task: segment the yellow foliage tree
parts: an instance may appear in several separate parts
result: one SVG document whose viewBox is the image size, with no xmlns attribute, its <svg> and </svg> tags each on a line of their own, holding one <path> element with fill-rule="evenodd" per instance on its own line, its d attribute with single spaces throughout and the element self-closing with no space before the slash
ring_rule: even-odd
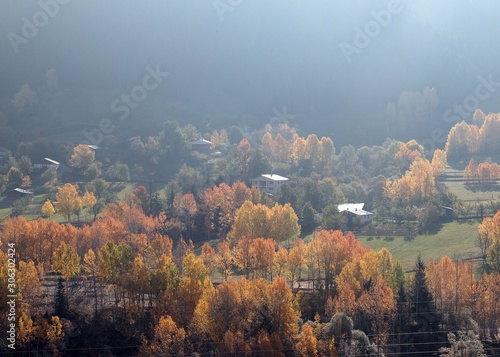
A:
<svg viewBox="0 0 500 357">
<path fill-rule="evenodd" d="M 141 356 L 177 356 L 181 357 L 185 355 L 184 343 L 186 338 L 186 333 L 184 329 L 177 326 L 171 317 L 169 315 L 160 317 L 154 331 L 154 337 L 149 344 L 145 340 L 142 345 L 139 354 Z"/>
<path fill-rule="evenodd" d="M 306 158 L 307 157 L 306 150 L 306 141 L 304 138 L 300 137 L 297 136 L 293 144 L 292 149 L 292 157 L 294 161 L 295 165 L 296 164 L 301 160 Z"/>
<path fill-rule="evenodd" d="M 81 199 L 75 186 L 69 183 L 59 188 L 56 194 L 56 200 L 55 204 L 57 208 L 59 214 L 63 215 L 67 215 L 68 222 L 70 221 L 70 217 L 73 213 L 81 208 Z"/>
<path fill-rule="evenodd" d="M 417 157 L 411 165 L 409 169 L 402 178 L 394 181 L 387 181 L 384 193 L 386 196 L 392 199 L 404 199 L 408 204 L 413 203 L 420 203 L 430 198 L 435 192 L 435 180 L 431 163 L 427 159 L 423 158 Z"/>
<path fill-rule="evenodd" d="M 433 157 L 431 163 L 433 171 L 434 176 L 436 176 L 443 173 L 446 165 L 447 163 L 446 153 L 444 150 L 438 149 L 434 151 Z"/>
<path fill-rule="evenodd" d="M 50 217 L 55 214 L 55 209 L 50 200 L 46 200 L 41 209 L 42 216 L 45 217 Z"/>
<path fill-rule="evenodd" d="M 321 161 L 324 166 L 328 168 L 332 167 L 335 154 L 335 149 L 333 141 L 328 137 L 322 137 L 320 142 L 321 150 Z"/>
<path fill-rule="evenodd" d="M 500 144 L 498 139 L 500 134 L 500 113 L 491 113 L 486 116 L 483 124 L 480 129 L 479 133 L 481 145 L 480 146 L 480 150 L 485 154 L 492 154 L 497 152 L 500 147 Z"/>
<path fill-rule="evenodd" d="M 306 357 L 311 356 L 318 356 L 317 345 L 317 339 L 313 333 L 313 328 L 307 323 L 302 326 L 302 330 L 298 338 L 298 341 L 295 346 L 295 350 L 297 355 Z"/>
<path fill-rule="evenodd" d="M 62 243 L 56 250 L 53 254 L 52 259 L 52 269 L 57 272 L 61 274 L 64 279 L 67 280 L 79 273 L 81 268 L 80 263 L 80 258 L 77 253 L 73 246 Z"/>
<path fill-rule="evenodd" d="M 318 164 L 318 163 L 321 159 L 322 154 L 321 153 L 321 144 L 319 140 L 315 134 L 310 134 L 306 139 L 305 146 L 306 158 L 312 159 L 314 165 Z"/>
<path fill-rule="evenodd" d="M 224 281 L 227 281 L 228 277 L 232 275 L 233 269 L 232 271 L 233 257 L 232 252 L 227 242 L 220 242 L 217 248 L 216 266 L 221 273 L 224 277 Z"/>
<path fill-rule="evenodd" d="M 296 237 L 300 234 L 300 227 L 298 224 L 298 218 L 294 210 L 289 204 L 281 205 L 277 204 L 271 209 L 264 205 L 260 204 L 255 205 L 249 201 L 245 201 L 236 214 L 234 224 L 228 236 L 228 240 L 231 247 L 234 247 L 242 237 L 247 237 L 251 239 L 260 238 L 272 238 L 279 242 L 288 239 L 292 239 Z"/>
<path fill-rule="evenodd" d="M 92 209 L 92 208 L 97 202 L 97 200 L 93 192 L 86 191 L 83 196 L 82 199 L 82 206 L 88 209 Z"/>
<path fill-rule="evenodd" d="M 27 262 L 21 261 L 19 262 L 18 285 L 22 294 L 22 298 L 28 302 L 28 303 L 33 304 L 35 300 L 42 292 L 42 287 L 40 281 L 38 272 L 33 261 L 31 260 Z"/>
</svg>

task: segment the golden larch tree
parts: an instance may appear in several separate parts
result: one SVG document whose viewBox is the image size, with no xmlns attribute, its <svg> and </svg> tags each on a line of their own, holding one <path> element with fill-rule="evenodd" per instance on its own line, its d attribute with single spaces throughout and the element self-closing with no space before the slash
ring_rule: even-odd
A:
<svg viewBox="0 0 500 357">
<path fill-rule="evenodd" d="M 56 194 L 56 201 L 55 203 L 58 213 L 62 215 L 67 215 L 68 223 L 70 220 L 70 215 L 77 211 L 81 206 L 81 199 L 75 186 L 69 183 L 59 188 Z"/>
<path fill-rule="evenodd" d="M 81 269 L 80 258 L 77 253 L 73 246 L 62 243 L 56 250 L 53 255 L 52 260 L 52 269 L 57 272 L 61 274 L 66 281 L 79 273 Z"/>
<path fill-rule="evenodd" d="M 46 200 L 46 202 L 42 205 L 41 212 L 43 217 L 50 217 L 55 214 L 55 209 L 50 200 Z"/>
</svg>

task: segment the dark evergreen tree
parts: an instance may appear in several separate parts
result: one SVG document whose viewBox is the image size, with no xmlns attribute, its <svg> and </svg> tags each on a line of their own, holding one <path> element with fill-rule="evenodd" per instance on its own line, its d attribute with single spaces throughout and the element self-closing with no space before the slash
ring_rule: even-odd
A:
<svg viewBox="0 0 500 357">
<path fill-rule="evenodd" d="M 65 291 L 62 278 L 59 278 L 57 287 L 56 288 L 54 307 L 55 307 L 55 313 L 58 317 L 63 318 L 67 318 L 69 314 L 68 305 L 68 301 L 66 297 Z"/>
<path fill-rule="evenodd" d="M 231 144 L 233 144 L 237 145 L 243 138 L 243 134 L 241 128 L 240 128 L 236 126 L 232 126 L 228 134 L 228 138 Z"/>
<path fill-rule="evenodd" d="M 404 284 L 402 283 L 398 287 L 397 304 L 397 321 L 394 325 L 391 344 L 395 346 L 393 352 L 401 356 L 410 356 L 405 353 L 409 352 L 409 344 L 412 339 L 410 321 L 411 313 L 410 303 L 408 295 Z"/>
<path fill-rule="evenodd" d="M 321 224 L 321 228 L 325 229 L 342 230 L 347 230 L 347 220 L 344 214 L 340 213 L 336 205 L 328 205 L 323 211 L 322 221 Z"/>
<path fill-rule="evenodd" d="M 298 172 L 301 177 L 306 177 L 310 176 L 311 172 L 313 172 L 313 163 L 312 159 L 299 159 L 297 164 L 298 168 Z"/>
<path fill-rule="evenodd" d="M 150 195 L 150 208 L 148 213 L 153 216 L 155 217 L 159 215 L 161 211 L 162 212 L 165 211 L 164 203 L 161 198 L 157 192 L 156 192 Z"/>
<path fill-rule="evenodd" d="M 279 203 L 283 205 L 287 203 L 291 203 L 290 204 L 294 210 L 298 211 L 300 199 L 299 201 L 299 193 L 301 189 L 297 187 L 292 188 L 290 184 L 286 183 L 281 186 L 281 187 L 277 194 L 276 198 Z"/>
<path fill-rule="evenodd" d="M 440 331 L 440 319 L 437 313 L 433 297 L 429 290 L 427 280 L 425 276 L 425 265 L 420 256 L 419 256 L 416 263 L 414 276 L 411 287 L 411 300 L 410 329 L 411 333 L 410 348 L 411 351 L 425 352 L 429 354 L 436 354 L 444 344 L 441 342 L 446 341 L 446 334 Z"/>
<path fill-rule="evenodd" d="M 302 218 L 301 223 L 302 227 L 307 228 L 313 227 L 315 224 L 315 219 L 316 211 L 312 206 L 311 202 L 308 201 L 304 206 L 302 210 Z"/>
<path fill-rule="evenodd" d="M 320 209 L 321 205 L 320 203 L 322 199 L 321 194 L 318 188 L 318 184 L 316 179 L 311 178 L 307 178 L 301 181 L 301 185 L 303 188 L 304 197 L 303 198 L 303 202 L 311 202 L 312 207 L 316 209 Z"/>
</svg>

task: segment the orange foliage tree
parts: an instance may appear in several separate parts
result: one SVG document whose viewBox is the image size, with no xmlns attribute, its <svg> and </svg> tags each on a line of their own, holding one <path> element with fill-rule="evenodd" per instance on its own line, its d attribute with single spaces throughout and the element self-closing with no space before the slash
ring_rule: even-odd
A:
<svg viewBox="0 0 500 357">
<path fill-rule="evenodd" d="M 435 180 L 431 163 L 427 160 L 419 157 L 417 157 L 411 165 L 409 169 L 402 178 L 394 181 L 387 181 L 384 193 L 386 196 L 392 199 L 403 199 L 407 204 L 414 203 L 421 203 L 430 198 L 435 192 Z"/>
<path fill-rule="evenodd" d="M 295 338 L 298 328 L 298 314 L 294 307 L 292 291 L 282 278 L 277 278 L 271 283 L 267 283 L 262 280 L 255 280 L 249 281 L 245 279 L 238 281 L 224 283 L 218 286 L 213 293 L 208 294 L 200 301 L 194 314 L 192 326 L 196 333 L 206 336 L 206 341 L 214 344 L 220 351 L 225 351 L 231 346 L 235 347 L 233 342 L 228 346 L 229 339 L 234 342 L 235 335 L 240 336 L 239 351 L 243 345 L 244 349 L 253 348 L 257 351 L 264 342 L 263 338 L 273 342 L 267 345 L 274 349 L 266 352 L 271 354 L 275 351 L 280 351 L 293 347 Z M 267 334 L 265 338 L 261 333 Z"/>
<path fill-rule="evenodd" d="M 207 189 L 202 192 L 201 196 L 209 222 L 210 229 L 215 232 L 217 237 L 222 237 L 226 235 L 233 223 L 236 210 L 240 208 L 245 201 L 253 201 L 254 196 L 252 190 L 243 183 L 241 182 L 235 182 L 231 187 L 225 183 Z"/>
</svg>

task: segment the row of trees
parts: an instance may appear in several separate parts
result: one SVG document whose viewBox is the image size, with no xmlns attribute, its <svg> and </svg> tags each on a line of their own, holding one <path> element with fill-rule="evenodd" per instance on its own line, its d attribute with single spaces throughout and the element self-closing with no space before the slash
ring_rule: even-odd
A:
<svg viewBox="0 0 500 357">
<path fill-rule="evenodd" d="M 97 200 L 93 192 L 86 191 L 81 197 L 78 192 L 77 187 L 69 183 L 68 183 L 58 188 L 56 195 L 56 200 L 54 203 L 58 213 L 67 216 L 67 220 L 69 223 L 71 214 L 76 214 L 79 220 L 81 211 L 85 208 L 90 211 L 97 204 Z M 47 200 L 42 207 L 41 211 L 42 215 L 49 217 L 54 214 L 54 208 L 50 200 Z"/>
<path fill-rule="evenodd" d="M 235 214 L 235 220 L 231 230 L 226 238 L 231 246 L 236 245 L 240 239 L 246 237 L 250 239 L 254 239 L 260 237 L 271 237 L 278 242 L 286 240 L 292 240 L 296 238 L 300 235 L 300 227 L 298 224 L 298 218 L 293 209 L 288 203 L 283 206 L 276 204 L 271 208 L 261 204 L 254 205 L 251 201 L 245 201 Z"/>
<path fill-rule="evenodd" d="M 498 140 L 500 133 L 500 113 L 491 113 L 486 115 L 478 108 L 473 115 L 473 123 L 469 124 L 464 121 L 453 126 L 448 135 L 445 149 L 450 161 L 458 161 L 476 154 L 493 155 L 497 152 L 500 147 Z"/>
<path fill-rule="evenodd" d="M 130 321 L 122 333 L 139 342 L 138 329 L 145 335 L 140 352 L 149 355 L 163 351 L 197 352 L 290 351 L 315 351 L 328 356 L 331 352 L 344 353 L 355 344 L 376 353 L 373 343 L 387 352 L 395 352 L 389 345 L 398 344 L 419 350 L 444 346 L 445 337 L 440 331 L 469 329 L 481 334 L 482 339 L 488 339 L 498 322 L 499 275 L 492 261 L 493 272 L 476 280 L 471 266 L 444 258 L 439 263 L 418 264 L 413 278 L 409 281 L 399 263 L 393 261 L 389 252 L 384 249 L 377 253 L 361 245 L 352 234 L 343 235 L 340 231 L 318 231 L 309 243 L 297 239 L 290 250 L 278 246 L 274 239 L 242 237 L 233 248 L 224 240 L 214 249 L 205 243 L 199 256 L 194 253 L 192 246 L 181 240 L 176 245 L 168 236 L 161 234 L 162 222 L 141 215 L 139 211 L 122 203 L 108 207 L 97 222 L 79 229 L 45 220 L 27 221 L 21 217 L 6 220 L 2 233 L 2 243 L 13 242 L 23 255 L 18 274 L 23 306 L 20 313 L 20 343 L 26 347 L 48 342 L 50 338 L 36 334 L 44 319 L 36 315 L 42 290 L 40 281 L 47 269 L 55 270 L 67 281 L 65 289 L 72 289 L 68 315 L 50 319 L 44 324 L 59 326 L 60 334 L 52 337 L 56 340 L 68 332 L 68 321 L 76 328 L 91 316 L 113 309 L 114 320 Z M 498 228 L 497 221 L 484 221 L 493 228 L 481 227 L 494 237 Z M 218 275 L 226 282 L 214 288 L 212 281 Z M 229 279 L 234 274 L 247 276 L 241 280 Z M 307 292 L 292 293 L 300 284 Z M 83 337 L 73 337 L 72 343 L 83 343 Z M 314 320 L 305 324 L 299 322 L 299 318 Z M 402 340 L 417 332 L 414 340 Z M 64 348 L 64 343 L 60 342 L 54 348 Z M 372 336 L 370 342 L 361 330 Z M 8 277 L 3 269 L 2 281 Z M 78 311 L 74 302 L 79 298 Z"/>
<path fill-rule="evenodd" d="M 486 217 L 479 226 L 479 233 L 478 242 L 484 261 L 488 260 L 489 268 L 490 269 L 495 272 L 500 272 L 500 211 L 499 211 L 492 217 Z"/>
<path fill-rule="evenodd" d="M 240 180 L 247 182 L 250 178 L 276 168 L 284 174 L 290 174 L 294 171 L 298 171 L 303 176 L 309 176 L 312 172 L 326 170 L 330 172 L 334 164 L 335 156 L 335 148 L 332 140 L 327 137 L 318 138 L 315 134 L 309 134 L 307 138 L 299 136 L 295 129 L 285 124 L 281 124 L 274 128 L 268 124 L 264 129 L 248 135 L 232 146 L 228 145 L 234 141 L 233 129 L 228 135 L 225 130 L 215 131 L 211 134 L 212 146 L 222 151 L 225 155 L 216 162 L 217 173 L 228 183 Z"/>
<path fill-rule="evenodd" d="M 314 134 L 310 134 L 305 138 L 298 135 L 294 128 L 290 128 L 285 124 L 281 124 L 278 129 L 278 133 L 273 137 L 273 131 L 270 125 L 267 126 L 261 140 L 261 148 L 264 154 L 273 161 L 278 162 L 292 162 L 296 165 L 302 160 L 311 160 L 314 167 L 332 167 L 335 153 L 335 148 L 332 140 L 328 137 L 323 137 L 320 139 Z"/>
<path fill-rule="evenodd" d="M 493 184 L 500 179 L 500 166 L 496 163 L 479 163 L 479 165 L 476 164 L 474 159 L 471 159 L 466 167 L 465 167 L 463 176 L 467 184 L 472 185 L 478 185 Z"/>
</svg>

